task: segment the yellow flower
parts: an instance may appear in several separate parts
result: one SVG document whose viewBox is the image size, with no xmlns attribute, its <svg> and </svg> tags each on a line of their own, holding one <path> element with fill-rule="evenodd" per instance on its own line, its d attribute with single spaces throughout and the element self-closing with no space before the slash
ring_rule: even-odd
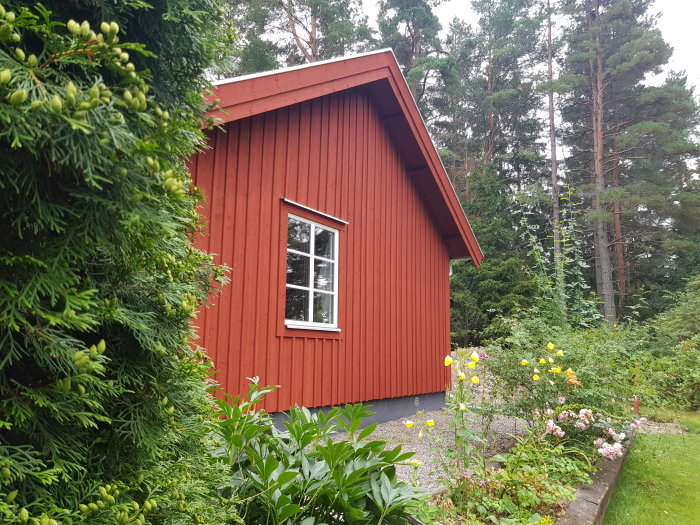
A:
<svg viewBox="0 0 700 525">
<path fill-rule="evenodd" d="M 549 383 L 552 387 L 555 383 L 554 382 L 550 380 Z"/>
<path fill-rule="evenodd" d="M 423 438 L 423 434 L 422 431 L 420 431 L 417 437 L 418 439 L 422 439 Z"/>
<path fill-rule="evenodd" d="M 536 374 L 532 376 L 532 378 L 534 381 L 538 381 L 540 379 L 539 375 L 536 375 Z"/>
<path fill-rule="evenodd" d="M 477 384 L 479 383 L 479 378 L 476 376 L 472 376 L 471 381 L 472 383 Z"/>
<path fill-rule="evenodd" d="M 462 381 L 466 380 L 466 376 L 463 372 L 459 371 L 457 375 L 459 380 Z"/>
<path fill-rule="evenodd" d="M 564 356 L 564 355 L 563 351 L 560 350 L 556 352 L 556 355 L 559 356 Z"/>
<path fill-rule="evenodd" d="M 534 368 L 533 373 L 538 374 L 539 372 L 540 371 L 536 368 Z"/>
<path fill-rule="evenodd" d="M 572 369 L 570 368 L 568 368 L 565 372 L 567 375 L 572 374 L 574 373 Z"/>
<path fill-rule="evenodd" d="M 467 368 L 474 369 L 475 369 L 476 365 L 476 362 L 471 362 L 467 364 Z"/>
<path fill-rule="evenodd" d="M 551 363 L 555 362 L 554 361 L 554 359 L 550 357 L 549 359 L 548 357 L 548 362 Z"/>
<path fill-rule="evenodd" d="M 444 365 L 446 366 L 450 366 L 454 361 L 451 357 L 450 355 L 446 355 L 444 359 Z"/>
<path fill-rule="evenodd" d="M 550 350 L 552 350 L 556 347 L 555 346 L 554 344 L 550 342 L 550 343 L 547 344 L 547 348 Z"/>
<path fill-rule="evenodd" d="M 522 366 L 526 366 L 530 363 L 526 360 L 524 359 L 520 361 Z"/>
<path fill-rule="evenodd" d="M 466 411 L 467 406 L 463 403 L 460 403 L 459 406 L 459 410 L 463 412 Z"/>
<path fill-rule="evenodd" d="M 539 364 L 544 364 L 546 363 L 545 358 L 544 360 L 543 358 L 539 360 Z"/>
<path fill-rule="evenodd" d="M 561 368 L 559 367 L 554 367 L 550 369 L 550 372 L 557 373 L 561 373 Z"/>
<path fill-rule="evenodd" d="M 474 350 L 470 356 L 470 359 L 474 362 L 478 362 L 480 358 L 479 357 L 478 353 L 475 351 Z"/>
<path fill-rule="evenodd" d="M 435 425 L 434 420 L 426 420 L 425 423 L 428 427 L 433 427 Z"/>
<path fill-rule="evenodd" d="M 410 420 L 406 420 L 405 423 L 406 427 L 410 429 L 411 427 L 415 425 L 415 422 Z"/>
</svg>

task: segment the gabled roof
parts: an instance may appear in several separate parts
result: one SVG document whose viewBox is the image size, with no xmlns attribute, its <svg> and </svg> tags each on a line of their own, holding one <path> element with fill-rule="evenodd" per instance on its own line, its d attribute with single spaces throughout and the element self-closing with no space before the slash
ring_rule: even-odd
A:
<svg viewBox="0 0 700 525">
<path fill-rule="evenodd" d="M 477 241 L 463 211 L 391 49 L 374 52 L 223 80 L 215 82 L 215 92 L 211 97 L 220 99 L 220 109 L 211 113 L 222 124 L 352 88 L 363 86 L 373 100 L 375 108 L 403 159 L 407 169 L 422 196 L 442 235 L 452 258 L 470 258 L 478 268 L 483 256 Z"/>
</svg>

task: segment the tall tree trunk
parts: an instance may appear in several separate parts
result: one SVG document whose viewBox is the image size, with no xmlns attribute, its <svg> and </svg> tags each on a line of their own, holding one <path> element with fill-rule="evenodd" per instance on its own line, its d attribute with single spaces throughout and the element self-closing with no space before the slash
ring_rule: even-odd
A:
<svg viewBox="0 0 700 525">
<path fill-rule="evenodd" d="M 310 49 L 310 53 L 312 57 L 311 63 L 318 61 L 319 56 L 317 27 L 318 21 L 316 15 L 312 14 L 311 17 L 311 28 L 309 44 Z"/>
<path fill-rule="evenodd" d="M 619 293 L 618 310 L 620 310 L 624 307 L 627 291 L 626 278 L 627 260 L 626 262 L 627 248 L 623 233 L 621 217 L 622 213 L 620 200 L 616 199 L 613 204 L 613 218 L 614 236 L 613 243 L 615 258 L 615 279 L 617 283 Z M 620 187 L 619 176 L 620 165 L 616 155 L 614 159 L 615 165 L 612 171 L 612 183 L 613 187 Z"/>
<path fill-rule="evenodd" d="M 492 103 L 489 99 L 487 106 L 487 123 L 486 142 L 483 153 L 483 161 L 484 165 L 488 164 L 492 161 L 495 154 L 495 142 L 497 130 L 496 131 L 495 113 Z M 496 82 L 493 64 L 492 50 L 489 50 L 487 68 L 486 66 L 487 78 L 487 92 L 491 95 L 495 92 L 496 86 Z"/>
<path fill-rule="evenodd" d="M 415 62 L 421 55 L 421 31 L 418 25 L 417 21 L 414 16 L 407 24 L 407 29 L 411 39 L 411 53 L 409 57 L 405 74 L 412 69 Z M 417 104 L 419 98 L 418 87 L 413 84 L 408 86 L 414 100 Z"/>
<path fill-rule="evenodd" d="M 555 288 L 560 310 L 564 319 L 566 318 L 566 302 L 564 272 L 562 256 L 559 195 L 558 188 L 558 169 L 556 149 L 556 137 L 554 95 L 553 89 L 549 89 L 548 96 L 549 126 L 551 169 L 553 242 L 555 274 Z M 553 60 L 552 27 L 551 9 L 550 0 L 547 0 L 547 51 L 548 55 L 547 68 L 547 79 L 550 84 L 553 80 Z"/>
<path fill-rule="evenodd" d="M 593 153 L 595 184 L 595 189 L 593 197 L 594 229 L 594 242 L 596 246 L 598 258 L 596 262 L 600 269 L 600 282 L 598 288 L 600 292 L 603 308 L 603 313 L 606 320 L 611 323 L 616 322 L 616 307 L 614 299 L 614 291 L 612 275 L 612 265 L 610 259 L 608 236 L 606 221 L 602 218 L 605 210 L 600 198 L 605 189 L 604 154 L 603 121 L 604 103 L 603 88 L 603 65 L 599 38 L 596 34 L 591 51 L 595 55 L 589 59 L 592 99 L 591 114 L 593 141 Z M 599 2 L 589 2 L 588 17 L 589 31 L 593 34 L 595 30 L 594 19 L 598 14 Z"/>
</svg>

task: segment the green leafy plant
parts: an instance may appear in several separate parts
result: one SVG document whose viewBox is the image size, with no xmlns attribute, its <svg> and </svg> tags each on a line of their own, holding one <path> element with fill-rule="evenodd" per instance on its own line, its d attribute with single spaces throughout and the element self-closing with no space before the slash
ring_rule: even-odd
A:
<svg viewBox="0 0 700 525">
<path fill-rule="evenodd" d="M 228 397 L 227 401 L 219 401 L 222 418 L 219 424 L 225 454 L 231 465 L 232 477 L 225 490 L 226 495 L 235 494 L 243 501 L 241 513 L 247 524 L 285 524 L 318 525 L 336 523 L 404 524 L 426 499 L 426 492 L 396 479 L 395 466 L 409 459 L 414 453 L 403 453 L 400 447 L 387 448 L 384 441 L 369 440 L 377 424 L 362 427 L 362 421 L 372 414 L 364 405 L 356 404 L 313 414 L 304 407 L 291 409 L 284 423 L 285 432 L 276 428 L 270 415 L 254 407 L 275 387 L 260 387 L 255 379 L 245 396 Z M 338 432 L 346 432 L 344 440 L 333 435 Z"/>
</svg>

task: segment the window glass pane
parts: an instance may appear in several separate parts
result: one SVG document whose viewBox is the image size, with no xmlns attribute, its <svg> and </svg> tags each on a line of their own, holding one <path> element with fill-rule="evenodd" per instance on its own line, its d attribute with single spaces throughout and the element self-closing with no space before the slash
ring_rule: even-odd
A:
<svg viewBox="0 0 700 525">
<path fill-rule="evenodd" d="M 314 259 L 314 288 L 329 291 L 334 291 L 334 263 L 318 259 Z"/>
<path fill-rule="evenodd" d="M 333 294 L 317 293 L 314 293 L 313 314 L 313 322 L 319 323 L 332 324 L 333 322 Z"/>
<path fill-rule="evenodd" d="M 310 257 L 294 253 L 287 253 L 287 276 L 286 280 L 287 284 L 310 287 L 309 274 Z"/>
<path fill-rule="evenodd" d="M 334 259 L 334 241 L 335 233 L 318 227 L 315 227 L 315 255 L 318 256 L 330 259 Z"/>
<path fill-rule="evenodd" d="M 292 288 L 286 288 L 286 311 L 285 318 L 289 320 L 305 321 L 309 321 L 308 316 L 308 308 L 309 292 L 305 290 L 301 290 Z"/>
<path fill-rule="evenodd" d="M 307 253 L 310 253 L 310 243 L 311 225 L 293 218 L 288 218 L 288 248 Z"/>
</svg>

